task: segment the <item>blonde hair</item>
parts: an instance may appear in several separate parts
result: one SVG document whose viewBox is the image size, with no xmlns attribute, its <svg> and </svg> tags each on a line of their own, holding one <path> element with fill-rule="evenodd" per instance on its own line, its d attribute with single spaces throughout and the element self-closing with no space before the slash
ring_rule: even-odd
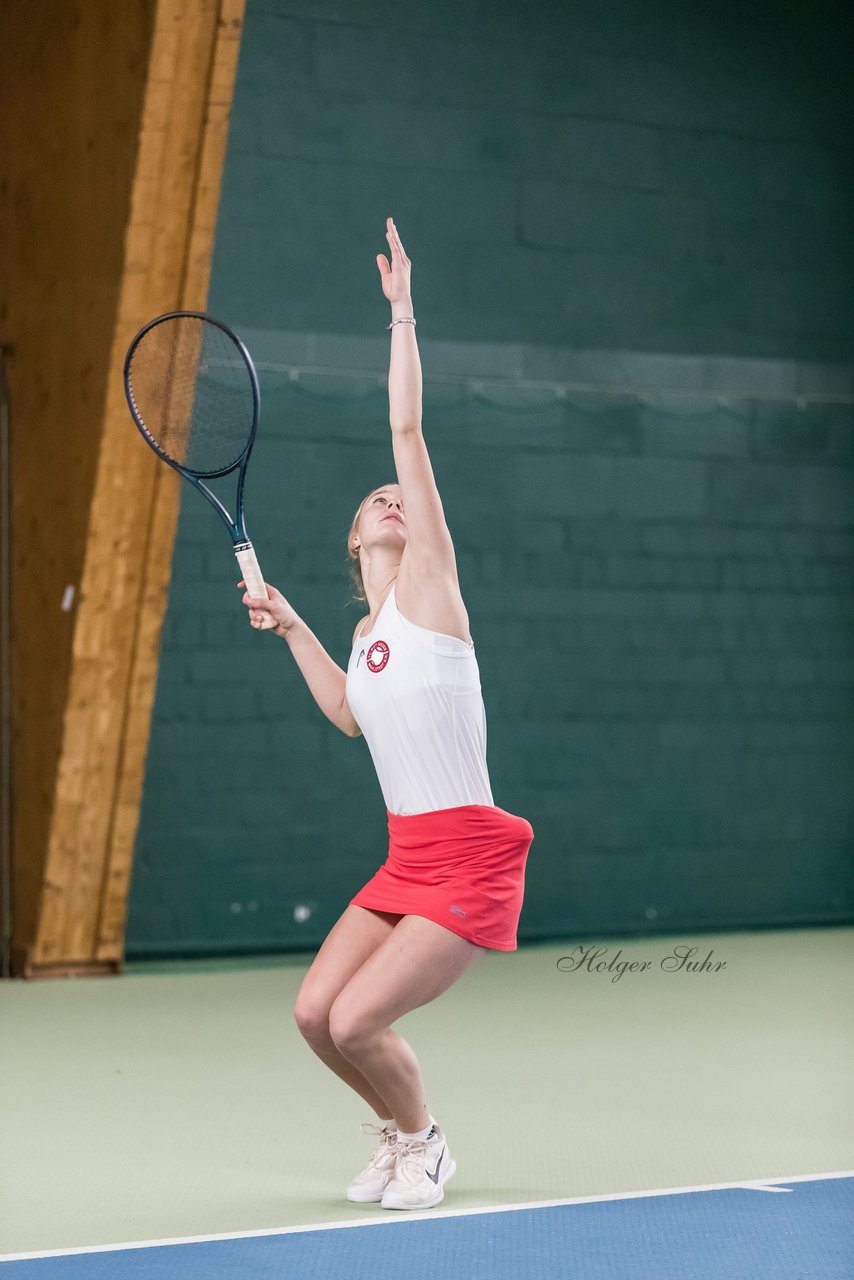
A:
<svg viewBox="0 0 854 1280">
<path fill-rule="evenodd" d="M 347 538 L 348 571 L 351 583 L 354 589 L 353 599 L 357 601 L 367 603 L 361 569 L 359 550 L 353 548 L 352 539 L 358 532 L 358 526 L 360 517 L 365 504 L 369 498 L 382 489 L 399 487 L 396 481 L 391 483 L 378 486 L 367 494 L 360 504 L 353 518 Z"/>
</svg>

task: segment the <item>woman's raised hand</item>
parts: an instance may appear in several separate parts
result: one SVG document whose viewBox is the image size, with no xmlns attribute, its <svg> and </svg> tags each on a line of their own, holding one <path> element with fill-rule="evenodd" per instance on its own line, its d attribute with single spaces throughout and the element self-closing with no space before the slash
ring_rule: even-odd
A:
<svg viewBox="0 0 854 1280">
<path fill-rule="evenodd" d="M 385 296 L 392 304 L 409 300 L 410 292 L 411 263 L 405 253 L 393 220 L 390 216 L 387 220 L 387 230 L 386 235 L 391 255 L 391 265 L 384 254 L 377 255 L 377 262 L 381 277 L 382 288 Z"/>
<path fill-rule="evenodd" d="M 281 593 L 269 583 L 266 583 L 269 598 L 265 600 L 250 596 L 248 589 L 243 596 L 241 601 L 249 608 L 249 620 L 253 626 L 257 628 L 265 613 L 273 617 L 277 627 L 286 632 L 299 620 L 299 616 Z M 241 580 L 236 586 L 246 586 L 245 581 Z"/>
</svg>

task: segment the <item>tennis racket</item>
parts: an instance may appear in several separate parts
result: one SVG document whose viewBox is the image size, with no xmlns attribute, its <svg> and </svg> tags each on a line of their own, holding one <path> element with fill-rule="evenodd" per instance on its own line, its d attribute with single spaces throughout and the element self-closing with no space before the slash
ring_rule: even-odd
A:
<svg viewBox="0 0 854 1280">
<path fill-rule="evenodd" d="M 260 409 L 260 392 L 256 370 L 245 346 L 229 327 L 203 312 L 176 311 L 159 316 L 144 326 L 131 342 L 124 364 L 124 385 L 130 412 L 146 443 L 209 499 L 229 530 L 239 565 L 250 595 L 266 599 L 268 594 L 245 523 L 243 493 L 246 470 L 256 433 Z M 235 519 L 204 481 L 224 476 L 238 469 Z M 265 613 L 262 628 L 276 627 L 275 619 Z"/>
</svg>

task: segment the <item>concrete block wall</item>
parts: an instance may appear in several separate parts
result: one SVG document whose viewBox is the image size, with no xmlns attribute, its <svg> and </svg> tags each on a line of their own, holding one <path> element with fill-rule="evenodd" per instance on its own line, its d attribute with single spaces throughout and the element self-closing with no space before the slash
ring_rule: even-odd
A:
<svg viewBox="0 0 854 1280">
<path fill-rule="evenodd" d="M 250 525 L 267 578 L 284 591 L 343 668 L 360 608 L 348 603 L 344 549 L 351 514 L 366 491 L 394 476 L 383 378 L 386 312 L 374 266 L 386 213 L 394 214 L 410 253 L 425 377 L 425 433 L 451 527 L 482 675 L 495 803 L 528 817 L 535 829 L 520 938 L 851 920 L 854 769 L 854 383 L 850 374 L 852 257 L 844 133 L 852 102 L 834 10 L 781 21 L 779 9 L 624 4 L 606 13 L 584 3 L 519 7 L 433 4 L 404 14 L 392 5 L 249 0 L 209 306 L 241 331 L 261 365 L 263 418 L 246 492 Z M 348 740 L 323 719 L 283 643 L 251 632 L 238 603 L 235 567 L 217 517 L 189 491 L 183 502 L 134 875 L 128 942 L 129 955 L 313 948 L 386 854 L 385 809 L 364 739 Z"/>
<path fill-rule="evenodd" d="M 413 281 L 423 332 L 447 338 L 645 351 L 849 360 L 854 337 L 850 58 L 852 42 L 845 6 L 824 0 L 815 8 L 770 3 L 697 5 L 619 0 L 605 9 L 585 2 L 396 5 L 375 0 L 340 6 L 311 0 L 249 0 L 220 223 L 216 293 L 237 317 L 260 327 L 367 334 L 377 329 L 375 252 L 384 251 L 384 219 L 392 213 L 414 262 Z"/>
</svg>

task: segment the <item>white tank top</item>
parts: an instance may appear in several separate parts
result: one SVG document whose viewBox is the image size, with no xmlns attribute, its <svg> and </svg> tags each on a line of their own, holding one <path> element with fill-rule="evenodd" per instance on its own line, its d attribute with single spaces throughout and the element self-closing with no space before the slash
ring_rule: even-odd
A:
<svg viewBox="0 0 854 1280">
<path fill-rule="evenodd" d="M 368 745 L 388 811 L 395 814 L 413 814 L 472 804 L 494 806 L 486 760 L 486 718 L 474 645 L 454 637 L 418 626 L 404 618 L 397 608 L 394 583 L 369 634 L 354 639 L 346 677 L 346 699 Z"/>
</svg>

